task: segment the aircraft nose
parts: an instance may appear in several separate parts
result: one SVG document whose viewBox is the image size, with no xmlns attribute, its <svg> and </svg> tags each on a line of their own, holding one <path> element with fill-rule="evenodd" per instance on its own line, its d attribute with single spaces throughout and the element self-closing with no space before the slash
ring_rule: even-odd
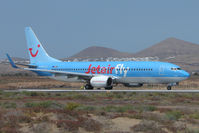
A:
<svg viewBox="0 0 199 133">
<path fill-rule="evenodd" d="M 188 72 L 184 71 L 183 73 L 184 77 L 188 77 L 186 78 L 190 77 L 190 74 Z"/>
</svg>

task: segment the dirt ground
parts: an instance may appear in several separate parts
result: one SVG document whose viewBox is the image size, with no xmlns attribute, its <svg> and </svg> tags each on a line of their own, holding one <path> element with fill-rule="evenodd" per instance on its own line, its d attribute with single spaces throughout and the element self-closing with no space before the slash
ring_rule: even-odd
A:
<svg viewBox="0 0 199 133">
<path fill-rule="evenodd" d="M 82 83 L 67 83 L 39 77 L 0 77 L 0 133 L 28 133 L 98 133 L 162 133 L 199 133 L 199 94 L 195 93 L 136 93 L 118 92 L 88 93 L 84 92 L 80 93 L 76 92 L 64 93 L 48 93 L 26 92 L 4 92 L 3 89 L 32 88 L 48 88 L 77 89 L 81 89 Z M 198 77 L 193 77 L 179 84 L 181 85 L 173 88 L 175 89 L 198 89 Z M 166 89 L 165 86 L 159 85 L 152 86 L 152 85 L 139 88 L 128 88 L 120 85 L 114 88 L 117 89 Z"/>
</svg>

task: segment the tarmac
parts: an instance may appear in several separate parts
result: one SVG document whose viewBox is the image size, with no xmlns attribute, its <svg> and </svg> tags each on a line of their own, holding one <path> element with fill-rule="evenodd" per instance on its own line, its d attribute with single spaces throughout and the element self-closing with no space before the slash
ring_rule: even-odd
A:
<svg viewBox="0 0 199 133">
<path fill-rule="evenodd" d="M 4 92 L 56 92 L 54 93 L 59 92 L 128 92 L 143 93 L 199 93 L 199 90 L 148 90 L 150 89 L 144 90 L 74 90 L 58 89 L 17 89 L 15 90 L 4 90 Z"/>
</svg>

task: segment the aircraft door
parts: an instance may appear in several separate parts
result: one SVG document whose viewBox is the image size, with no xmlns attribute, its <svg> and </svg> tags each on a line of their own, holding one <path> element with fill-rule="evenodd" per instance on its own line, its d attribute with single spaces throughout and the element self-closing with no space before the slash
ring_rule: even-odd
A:
<svg viewBox="0 0 199 133">
<path fill-rule="evenodd" d="M 165 67 L 164 66 L 160 66 L 159 71 L 159 75 L 165 75 Z"/>
</svg>

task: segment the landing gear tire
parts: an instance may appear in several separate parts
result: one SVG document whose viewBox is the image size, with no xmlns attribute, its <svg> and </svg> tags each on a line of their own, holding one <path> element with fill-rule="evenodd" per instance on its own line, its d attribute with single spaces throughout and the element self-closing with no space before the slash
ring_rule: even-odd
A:
<svg viewBox="0 0 199 133">
<path fill-rule="evenodd" d="M 167 86 L 167 90 L 171 90 L 172 86 Z"/>
<path fill-rule="evenodd" d="M 93 88 L 90 84 L 86 84 L 84 88 L 86 90 L 93 90 Z"/>
<path fill-rule="evenodd" d="M 111 87 L 105 87 L 105 90 L 112 90 L 113 88 L 113 86 L 109 86 Z"/>
</svg>

